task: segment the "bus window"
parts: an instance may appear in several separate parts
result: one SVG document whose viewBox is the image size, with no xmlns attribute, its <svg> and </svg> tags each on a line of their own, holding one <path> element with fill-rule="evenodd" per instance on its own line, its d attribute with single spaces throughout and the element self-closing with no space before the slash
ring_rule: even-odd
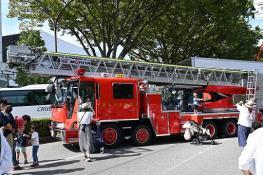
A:
<svg viewBox="0 0 263 175">
<path fill-rule="evenodd" d="M 54 96 L 46 94 L 44 90 L 34 90 L 33 93 L 33 102 L 34 104 L 43 105 L 52 104 L 53 102 L 51 101 L 54 101 Z"/>
<path fill-rule="evenodd" d="M 10 92 L 8 91 L 4 91 L 6 92 L 1 92 L 1 97 L 6 99 L 8 102 L 9 103 L 13 106 L 28 106 L 33 105 L 32 100 L 33 96 L 32 92 L 28 91 L 14 91 Z"/>
</svg>

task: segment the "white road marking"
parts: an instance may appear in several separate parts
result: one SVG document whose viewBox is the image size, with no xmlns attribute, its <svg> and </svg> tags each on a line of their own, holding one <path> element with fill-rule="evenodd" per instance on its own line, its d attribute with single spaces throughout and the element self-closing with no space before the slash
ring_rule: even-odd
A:
<svg viewBox="0 0 263 175">
<path fill-rule="evenodd" d="M 64 160 L 74 159 L 75 158 L 83 156 L 83 154 L 79 154 L 81 155 L 71 156 L 73 157 L 64 158 Z"/>
<path fill-rule="evenodd" d="M 202 154 L 214 148 L 216 148 L 216 147 L 212 145 L 212 146 L 208 148 L 203 150 L 204 151 L 199 152 L 196 154 L 186 159 L 172 167 L 168 169 L 164 172 L 159 175 L 166 175 L 174 173 L 176 168 L 177 168 L 191 160 L 196 158 Z M 228 140 L 226 139 L 222 139 L 221 138 L 220 143 L 223 143 Z"/>
</svg>

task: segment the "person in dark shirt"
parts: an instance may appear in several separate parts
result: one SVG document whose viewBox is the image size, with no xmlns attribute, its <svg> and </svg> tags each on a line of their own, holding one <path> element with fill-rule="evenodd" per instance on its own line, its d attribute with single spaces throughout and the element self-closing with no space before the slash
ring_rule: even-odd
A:
<svg viewBox="0 0 263 175">
<path fill-rule="evenodd" d="M 15 128 L 16 126 L 14 118 L 11 112 L 12 111 L 12 107 L 9 105 L 7 105 L 4 110 L 3 112 L 4 114 L 5 119 L 4 119 L 9 126 L 5 129 L 4 130 L 4 135 L 6 138 L 11 148 L 13 147 L 13 135 L 15 132 Z"/>
<path fill-rule="evenodd" d="M 20 170 L 23 168 L 19 166 L 16 160 L 15 149 L 13 148 L 15 148 L 13 144 L 13 133 L 15 126 L 15 121 L 11 113 L 12 109 L 11 106 L 7 107 L 8 105 L 8 104 L 7 100 L 3 99 L 0 99 L 0 128 L 3 127 L 4 132 L 4 136 L 7 138 L 9 145 L 11 148 L 12 152 L 13 162 L 14 170 Z M 4 114 L 8 114 L 7 116 Z M 11 137 L 12 135 L 12 139 Z"/>
<path fill-rule="evenodd" d="M 9 122 L 7 118 L 5 117 L 4 112 L 5 108 L 7 105 L 7 100 L 1 99 L 0 102 L 0 127 L 4 127 L 4 129 L 6 129 L 8 122 Z"/>
</svg>

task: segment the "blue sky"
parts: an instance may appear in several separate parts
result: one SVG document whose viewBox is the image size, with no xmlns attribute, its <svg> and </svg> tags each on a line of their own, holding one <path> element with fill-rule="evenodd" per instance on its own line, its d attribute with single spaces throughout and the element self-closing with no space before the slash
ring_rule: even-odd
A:
<svg viewBox="0 0 263 175">
<path fill-rule="evenodd" d="M 0 1 L 2 1 L 2 34 L 3 36 L 12 34 L 16 34 L 19 33 L 19 21 L 15 18 L 7 18 L 8 10 L 8 4 L 9 0 L 1 0 Z M 73 44 L 82 47 L 77 41 L 77 40 L 75 37 L 67 35 L 63 35 L 58 34 L 58 38 L 59 38 L 65 41 L 69 41 Z M 53 35 L 53 31 L 50 30 L 47 24 L 40 29 L 48 33 Z"/>
<path fill-rule="evenodd" d="M 8 8 L 8 4 L 9 0 L 2 0 L 2 33 L 3 35 L 7 35 L 19 33 L 19 21 L 15 18 L 7 18 Z M 250 24 L 254 27 L 258 25 L 263 29 L 263 19 L 258 19 L 254 20 L 252 20 L 251 19 Z M 53 34 L 53 31 L 49 30 L 49 27 L 46 25 L 45 25 L 40 29 L 51 34 Z M 70 38 L 72 42 L 72 37 L 70 36 L 60 36 L 58 37 L 64 40 L 68 40 Z M 75 38 L 74 40 L 74 44 L 79 45 Z"/>
</svg>

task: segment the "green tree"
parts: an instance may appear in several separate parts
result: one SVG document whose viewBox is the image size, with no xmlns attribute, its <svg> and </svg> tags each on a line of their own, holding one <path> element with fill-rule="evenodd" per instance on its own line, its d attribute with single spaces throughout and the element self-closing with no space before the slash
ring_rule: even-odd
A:
<svg viewBox="0 0 263 175">
<path fill-rule="evenodd" d="M 133 1 L 129 0 L 116 0 L 110 1 L 102 0 L 74 0 L 71 4 L 64 8 L 69 1 L 61 0 L 10 0 L 9 5 L 9 17 L 17 17 L 22 20 L 29 20 L 40 23 L 47 21 L 49 22 L 51 28 L 54 29 L 54 19 L 60 14 L 62 16 L 58 25 L 59 29 L 66 33 L 76 36 L 88 55 L 119 58 L 124 58 L 132 49 L 136 48 L 139 39 L 146 26 L 163 14 L 169 6 L 172 0 L 137 0 Z M 120 50 L 120 54 L 116 52 Z M 60 13 L 64 9 L 63 13 Z"/>
<path fill-rule="evenodd" d="M 46 51 L 45 44 L 44 40 L 41 38 L 40 31 L 36 30 L 27 30 L 20 32 L 20 34 L 19 39 L 17 43 L 19 45 L 24 45 L 29 46 L 34 50 L 38 50 L 40 49 L 42 51 Z"/>
<path fill-rule="evenodd" d="M 16 78 L 16 83 L 20 86 L 24 86 L 34 84 L 44 84 L 48 83 L 49 78 L 45 77 L 32 76 L 28 75 L 28 74 L 25 70 L 24 68 L 20 67 L 16 70 L 18 70 Z"/>
<path fill-rule="evenodd" d="M 36 52 L 41 52 L 46 51 L 45 44 L 44 40 L 42 39 L 39 31 L 35 30 L 25 30 L 20 33 L 19 39 L 17 44 L 19 45 L 23 45 L 30 46 L 33 51 Z M 23 86 L 31 84 L 41 84 L 46 83 L 48 82 L 48 78 L 41 77 L 28 75 L 25 70 L 27 69 L 23 67 L 20 67 L 16 70 L 18 70 L 16 78 L 16 82 L 17 82 L 19 86 Z"/>
<path fill-rule="evenodd" d="M 83 47 L 88 55 L 118 58 L 123 58 L 129 54 L 132 59 L 137 58 L 148 61 L 160 62 L 173 64 L 192 56 L 214 57 L 244 59 L 252 59 L 256 52 L 258 39 L 262 38 L 259 28 L 254 30 L 247 24 L 252 14 L 250 9 L 252 5 L 252 0 L 155 0 L 115 0 L 111 1 L 101 0 L 76 0 L 72 1 L 68 0 L 10 0 L 9 5 L 9 17 L 17 17 L 23 21 L 29 21 L 33 24 L 41 24 L 47 20 L 52 30 L 56 28 L 64 32 L 75 36 Z M 59 24 L 55 24 L 53 20 L 60 16 Z M 66 6 L 70 1 L 70 5 Z"/>
<path fill-rule="evenodd" d="M 253 29 L 248 24 L 248 20 L 252 14 L 250 11 L 251 1 L 240 1 L 236 0 L 226 1 L 196 0 L 181 0 L 179 1 L 173 1 L 174 3 L 170 7 L 167 14 L 163 15 L 160 19 L 149 25 L 138 46 L 130 55 L 147 61 L 152 61 L 168 63 L 176 63 L 192 56 L 209 57 L 240 59 L 253 59 L 256 53 L 258 41 L 263 37 L 259 28 Z"/>
<path fill-rule="evenodd" d="M 20 45 L 25 45 L 33 47 L 40 47 L 45 45 L 44 39 L 43 41 L 40 35 L 40 32 L 36 30 L 27 30 L 25 31 L 20 32 L 20 34 L 19 39 L 17 44 Z"/>
</svg>

